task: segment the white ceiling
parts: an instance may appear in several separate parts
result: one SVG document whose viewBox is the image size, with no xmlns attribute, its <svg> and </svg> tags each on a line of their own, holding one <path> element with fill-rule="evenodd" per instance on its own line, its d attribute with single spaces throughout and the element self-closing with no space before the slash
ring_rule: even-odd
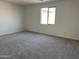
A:
<svg viewBox="0 0 79 59">
<path fill-rule="evenodd" d="M 55 0 L 3 0 L 6 1 L 14 3 L 23 4 L 25 5 L 30 4 L 41 3 L 53 1 L 57 1 Z"/>
</svg>

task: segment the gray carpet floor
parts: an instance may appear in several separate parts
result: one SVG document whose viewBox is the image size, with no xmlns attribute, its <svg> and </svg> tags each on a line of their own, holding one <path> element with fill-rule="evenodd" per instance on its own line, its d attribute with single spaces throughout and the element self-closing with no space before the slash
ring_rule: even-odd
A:
<svg viewBox="0 0 79 59">
<path fill-rule="evenodd" d="M 41 34 L 34 33 L 28 32 L 20 32 L 22 33 L 18 33 L 9 35 L 1 36 L 0 39 L 0 59 L 79 59 L 79 41 L 74 40 L 70 40 L 61 38 L 53 37 Z"/>
</svg>

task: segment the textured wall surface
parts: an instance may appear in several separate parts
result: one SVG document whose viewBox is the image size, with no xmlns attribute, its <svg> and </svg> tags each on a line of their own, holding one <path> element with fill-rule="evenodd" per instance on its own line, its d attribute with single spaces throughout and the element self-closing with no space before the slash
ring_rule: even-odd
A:
<svg viewBox="0 0 79 59">
<path fill-rule="evenodd" d="M 17 32 L 24 30 L 23 26 L 24 26 L 23 24 L 24 20 L 23 22 L 23 17 L 24 7 L 19 5 L 13 4 L 8 2 L 0 1 L 0 35 L 12 33 Z"/>
<path fill-rule="evenodd" d="M 0 55 L 0 59 L 79 59 L 79 41 L 64 39 L 62 38 L 52 37 L 40 34 L 28 32 L 23 32 L 14 34 L 11 35 L 7 35 L 0 37 Z M 8 57 L 1 57 L 2 56 L 10 56 Z"/>
<path fill-rule="evenodd" d="M 57 2 L 53 2 L 44 4 L 40 4 L 32 5 L 26 7 L 26 30 L 37 32 L 44 33 L 48 34 L 53 35 L 64 37 L 70 38 L 77 39 L 79 40 L 79 0 L 64 0 Z M 56 6 L 56 24 L 54 25 L 44 25 L 40 24 L 41 18 L 40 14 L 41 15 L 40 9 L 46 7 L 54 7 L 52 6 Z"/>
</svg>

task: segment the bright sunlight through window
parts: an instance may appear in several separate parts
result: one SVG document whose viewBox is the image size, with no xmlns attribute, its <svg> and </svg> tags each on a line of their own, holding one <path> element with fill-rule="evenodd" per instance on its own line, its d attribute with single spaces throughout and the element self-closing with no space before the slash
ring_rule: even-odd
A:
<svg viewBox="0 0 79 59">
<path fill-rule="evenodd" d="M 41 8 L 41 24 L 55 24 L 55 20 L 56 8 L 54 7 L 52 8 Z"/>
</svg>

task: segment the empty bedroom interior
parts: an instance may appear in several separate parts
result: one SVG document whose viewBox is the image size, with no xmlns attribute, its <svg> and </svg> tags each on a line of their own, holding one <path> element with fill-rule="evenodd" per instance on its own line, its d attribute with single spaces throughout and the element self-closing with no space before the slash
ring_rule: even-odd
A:
<svg viewBox="0 0 79 59">
<path fill-rule="evenodd" d="M 0 0 L 0 59 L 79 59 L 79 0 Z"/>
</svg>

